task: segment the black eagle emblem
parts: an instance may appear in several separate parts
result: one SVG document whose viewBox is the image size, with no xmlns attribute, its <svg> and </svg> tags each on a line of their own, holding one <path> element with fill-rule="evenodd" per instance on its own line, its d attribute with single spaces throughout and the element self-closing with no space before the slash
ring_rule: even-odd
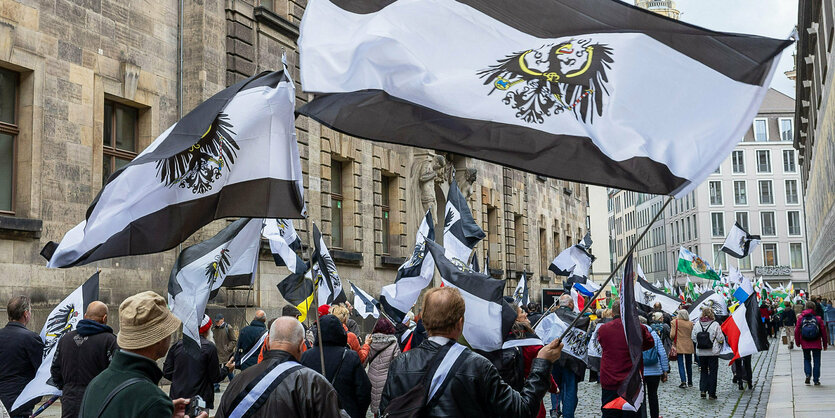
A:
<svg viewBox="0 0 835 418">
<path fill-rule="evenodd" d="M 496 64 L 477 73 L 479 77 L 485 79 L 484 84 L 492 87 L 488 95 L 498 90 L 507 93 L 503 99 L 503 103 L 517 110 L 516 117 L 530 123 L 544 123 L 545 117 L 572 110 L 577 118 L 586 123 L 593 123 L 595 115 L 603 116 L 603 99 L 609 95 L 607 71 L 614 62 L 612 48 L 604 44 L 592 43 L 592 39 L 572 39 L 566 42 L 544 45 L 538 49 L 531 49 L 510 54 Z"/>
<path fill-rule="evenodd" d="M 229 253 L 229 249 L 222 249 L 213 262 L 212 262 L 206 267 L 205 271 L 209 284 L 212 284 L 225 275 L 230 265 Z"/>
<path fill-rule="evenodd" d="M 158 161 L 156 166 L 159 179 L 167 186 L 171 187 L 177 185 L 181 188 L 190 188 L 194 194 L 201 194 L 212 189 L 212 183 L 221 177 L 223 169 L 229 170 L 231 166 L 235 161 L 239 147 L 233 137 L 235 135 L 228 117 L 225 113 L 219 113 L 217 117 L 206 132 L 197 142 L 187 149 L 168 158 Z"/>
<path fill-rule="evenodd" d="M 73 320 L 79 316 L 79 312 L 75 308 L 74 303 L 69 303 L 61 307 L 47 319 L 45 327 L 46 342 L 43 353 L 44 359 L 55 344 L 59 341 L 60 337 L 72 329 Z"/>
<path fill-rule="evenodd" d="M 453 223 L 455 216 L 452 208 L 449 208 L 446 213 L 445 216 L 445 230 L 448 230 Z"/>
</svg>

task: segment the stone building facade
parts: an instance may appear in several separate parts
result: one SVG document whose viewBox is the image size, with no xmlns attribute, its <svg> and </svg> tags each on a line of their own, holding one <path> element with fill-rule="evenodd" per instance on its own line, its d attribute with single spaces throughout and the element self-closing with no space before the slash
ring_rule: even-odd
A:
<svg viewBox="0 0 835 418">
<path fill-rule="evenodd" d="M 113 259 L 67 269 L 47 269 L 39 253 L 46 241 L 57 241 L 79 222 L 107 176 L 126 163 L 183 114 L 228 85 L 260 71 L 282 68 L 282 53 L 297 84 L 297 107 L 310 99 L 298 83 L 298 28 L 306 2 L 302 0 L 206 0 L 199 2 L 171 0 L 148 0 L 139 7 L 130 7 L 118 0 L 0 0 L 0 164 L 0 217 L 0 301 L 17 294 L 30 294 L 36 306 L 36 323 L 53 305 L 101 267 L 101 299 L 115 308 L 126 296 L 149 289 L 165 295 L 168 277 L 178 249 L 157 254 Z M 509 294 L 524 271 L 529 278 L 535 300 L 541 287 L 558 287 L 547 267 L 557 251 L 577 242 L 588 229 L 588 195 L 585 185 L 545 178 L 461 156 L 351 138 L 301 116 L 295 121 L 310 219 L 294 221 L 304 244 L 310 243 L 311 222 L 316 222 L 332 250 L 340 275 L 373 295 L 395 278 L 397 268 L 411 251 L 423 211 L 433 206 L 436 222 L 442 215 L 449 180 L 454 179 L 467 196 L 475 218 L 489 236 L 475 249 L 481 263 L 489 253 L 491 275 L 506 280 Z M 272 317 L 285 304 L 275 286 L 288 273 L 275 265 L 264 249 L 253 289 L 223 289 L 208 311 L 222 311 L 237 324 L 250 317 L 254 307 L 264 307 Z M 229 221 L 219 220 L 206 227 L 182 244 L 183 248 L 211 236 Z"/>
</svg>

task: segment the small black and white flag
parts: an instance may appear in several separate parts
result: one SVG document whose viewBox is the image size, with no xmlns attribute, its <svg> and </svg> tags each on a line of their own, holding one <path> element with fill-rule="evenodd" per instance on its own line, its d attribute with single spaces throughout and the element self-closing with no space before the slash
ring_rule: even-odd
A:
<svg viewBox="0 0 835 418">
<path fill-rule="evenodd" d="M 51 378 L 51 368 L 56 349 L 59 341 L 65 334 L 75 329 L 78 322 L 83 319 L 87 307 L 90 303 L 99 299 L 99 272 L 96 272 L 55 307 L 47 317 L 41 332 L 40 337 L 44 344 L 41 365 L 37 370 L 33 379 L 28 382 L 9 410 L 13 411 L 35 399 L 47 395 L 61 395 L 62 391 L 55 386 Z"/>
<path fill-rule="evenodd" d="M 584 248 L 588 251 L 590 251 L 590 248 L 593 242 L 589 232 L 586 232 L 586 233 L 583 238 L 577 245 L 578 245 Z"/>
<path fill-rule="evenodd" d="M 313 227 L 314 251 L 311 262 L 312 266 L 312 273 L 315 283 L 318 288 L 318 300 L 319 304 L 327 304 L 329 305 L 341 303 L 347 301 L 347 297 L 344 291 L 342 283 L 337 271 L 336 266 L 325 243 L 321 233 L 314 222 Z"/>
<path fill-rule="evenodd" d="M 268 240 L 276 266 L 286 266 L 292 274 L 304 274 L 308 269 L 307 265 L 295 251 L 301 248 L 301 242 L 290 219 L 265 219 L 262 236 Z"/>
<path fill-rule="evenodd" d="M 721 249 L 724 252 L 736 258 L 743 258 L 750 254 L 761 242 L 759 235 L 751 235 L 741 227 L 739 223 L 737 221 L 731 229 Z"/>
<path fill-rule="evenodd" d="M 470 265 L 470 267 L 473 271 L 477 272 L 481 272 L 478 259 L 478 252 L 474 250 Z"/>
<path fill-rule="evenodd" d="M 762 102 L 782 51 L 791 41 L 711 31 L 676 21 L 618 1 L 606 0 L 467 0 L 383 1 L 373 0 L 309 0 L 300 27 L 301 80 L 304 91 L 319 94 L 299 111 L 338 131 L 362 138 L 453 152 L 555 178 L 609 186 L 650 193 L 683 196 L 708 177 L 744 135 Z"/>
<path fill-rule="evenodd" d="M 261 231 L 263 223 L 263 218 L 242 218 L 231 223 L 212 238 L 186 248 L 179 254 L 170 274 L 168 286 L 168 301 L 171 312 L 183 322 L 184 347 L 187 352 L 196 358 L 200 352 L 199 327 L 205 311 L 205 307 L 213 292 L 217 291 L 222 285 L 236 285 L 251 284 L 257 267 Z"/>
<path fill-rule="evenodd" d="M 434 241 L 435 235 L 434 224 L 431 213 L 427 211 L 416 235 L 416 243 L 412 254 L 409 259 L 400 266 L 394 283 L 382 287 L 380 298 L 382 308 L 386 314 L 396 322 L 408 321 L 406 314 L 416 302 L 422 290 L 431 283 L 435 270 L 435 260 L 431 256 L 427 257 L 428 251 L 426 240 Z"/>
<path fill-rule="evenodd" d="M 469 260 L 473 248 L 486 236 L 482 229 L 476 224 L 466 200 L 460 191 L 457 182 L 453 180 L 450 184 L 447 200 L 445 212 L 443 244 L 446 249 L 454 257 L 465 262 Z"/>
<path fill-rule="evenodd" d="M 642 276 L 639 276 L 635 284 L 635 299 L 639 304 L 644 305 L 648 311 L 652 309 L 656 303 L 660 303 L 662 311 L 671 315 L 675 316 L 679 309 L 681 300 L 666 293 L 662 290 L 646 281 Z"/>
<path fill-rule="evenodd" d="M 349 282 L 353 293 L 354 293 L 354 301 L 353 305 L 356 312 L 366 320 L 370 315 L 375 318 L 379 318 L 380 313 L 378 309 L 379 302 L 370 295 L 352 283 Z"/>
<path fill-rule="evenodd" d="M 526 276 L 524 271 L 514 291 L 513 298 L 517 305 L 524 308 L 530 302 L 528 285 Z"/>
<path fill-rule="evenodd" d="M 570 247 L 564 250 L 558 254 L 549 266 L 549 270 L 560 276 L 569 276 L 569 287 L 574 282 L 585 283 L 588 277 L 589 272 L 592 262 L 596 259 L 582 246 L 578 244 Z"/>
<path fill-rule="evenodd" d="M 465 263 L 450 256 L 443 247 L 433 241 L 426 240 L 426 243 L 442 278 L 443 286 L 458 288 L 466 304 L 463 335 L 473 349 L 489 352 L 500 349 L 516 317 L 516 310 L 504 300 L 503 295 L 505 283 L 469 269 Z"/>
<path fill-rule="evenodd" d="M 703 308 L 709 307 L 713 310 L 717 320 L 721 317 L 727 317 L 729 312 L 725 298 L 720 294 L 716 293 L 712 290 L 707 290 L 699 296 L 697 300 L 692 303 L 688 311 L 690 320 L 695 323 L 699 320 Z"/>
<path fill-rule="evenodd" d="M 136 158 L 111 176 L 88 209 L 85 220 L 69 231 L 58 244 L 49 242 L 41 252 L 50 267 L 68 267 L 114 257 L 154 253 L 174 248 L 203 226 L 216 219 L 233 217 L 272 218 L 302 218 L 305 214 L 301 166 L 295 132 L 295 88 L 286 71 L 261 73 L 227 88 L 201 104 L 162 134 Z"/>
</svg>

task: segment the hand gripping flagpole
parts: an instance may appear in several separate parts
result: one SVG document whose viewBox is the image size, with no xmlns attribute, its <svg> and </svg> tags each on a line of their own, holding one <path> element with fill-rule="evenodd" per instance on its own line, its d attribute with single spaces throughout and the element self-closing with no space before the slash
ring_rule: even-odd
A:
<svg viewBox="0 0 835 418">
<path fill-rule="evenodd" d="M 305 219 L 309 237 L 310 261 L 311 274 L 314 286 L 313 293 L 314 291 L 315 317 L 315 322 L 317 326 L 317 337 L 319 348 L 322 375 L 325 375 L 326 371 L 325 366 L 323 344 L 322 339 L 321 326 L 318 309 L 319 305 L 318 290 L 317 282 L 319 277 L 313 277 L 312 270 L 314 259 L 314 253 L 316 246 L 314 245 L 314 241 L 310 219 L 309 215 Z M 310 310 L 308 306 L 308 315 Z"/>
<path fill-rule="evenodd" d="M 600 287 L 591 300 L 596 300 L 604 290 L 606 286 L 617 273 L 622 266 L 635 249 L 642 239 L 652 227 L 669 204 L 674 199 L 671 195 L 666 201 L 647 226 L 631 246 L 620 261 Z M 591 304 L 587 304 L 584 307 L 558 339 L 562 340 L 574 326 L 587 310 L 590 308 Z"/>
</svg>

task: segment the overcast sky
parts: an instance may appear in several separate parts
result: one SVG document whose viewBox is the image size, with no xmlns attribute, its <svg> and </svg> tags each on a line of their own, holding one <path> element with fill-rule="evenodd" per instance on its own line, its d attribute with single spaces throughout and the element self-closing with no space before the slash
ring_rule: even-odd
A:
<svg viewBox="0 0 835 418">
<path fill-rule="evenodd" d="M 676 6 L 682 12 L 680 20 L 713 30 L 729 32 L 753 34 L 782 39 L 786 38 L 792 31 L 797 22 L 798 0 L 676 0 Z M 792 97 L 796 96 L 794 82 L 785 77 L 784 72 L 793 69 L 792 54 L 795 48 L 793 44 L 784 51 L 781 61 L 772 81 L 772 87 Z M 633 4 L 635 0 L 621 0 Z"/>
</svg>

